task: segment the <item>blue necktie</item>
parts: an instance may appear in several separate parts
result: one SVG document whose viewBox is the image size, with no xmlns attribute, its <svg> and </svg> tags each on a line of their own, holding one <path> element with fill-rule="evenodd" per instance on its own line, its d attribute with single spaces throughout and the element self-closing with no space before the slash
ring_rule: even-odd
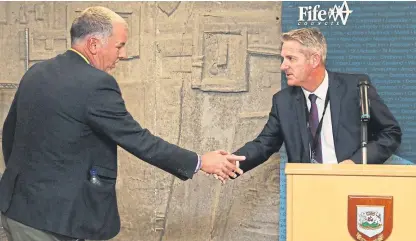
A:
<svg viewBox="0 0 416 241">
<path fill-rule="evenodd" d="M 309 126 L 312 136 L 312 140 L 310 140 L 311 148 L 311 156 L 312 162 L 315 162 L 322 163 L 322 151 L 320 133 L 316 133 L 319 123 L 318 109 L 316 103 L 317 96 L 314 94 L 310 94 L 308 98 L 311 102 L 311 106 L 309 114 Z M 316 138 L 315 135 L 319 135 Z M 314 143 L 315 145 L 312 144 Z"/>
</svg>

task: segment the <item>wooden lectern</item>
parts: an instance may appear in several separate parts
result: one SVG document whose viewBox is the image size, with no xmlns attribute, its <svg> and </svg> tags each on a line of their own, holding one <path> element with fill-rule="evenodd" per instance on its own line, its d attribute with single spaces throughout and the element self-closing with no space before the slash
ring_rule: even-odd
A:
<svg viewBox="0 0 416 241">
<path fill-rule="evenodd" d="M 389 165 L 315 164 L 307 164 L 287 163 L 285 171 L 287 178 L 287 241 L 351 241 L 355 240 L 364 241 L 411 241 L 416 240 L 415 218 L 416 214 L 416 166 Z"/>
</svg>

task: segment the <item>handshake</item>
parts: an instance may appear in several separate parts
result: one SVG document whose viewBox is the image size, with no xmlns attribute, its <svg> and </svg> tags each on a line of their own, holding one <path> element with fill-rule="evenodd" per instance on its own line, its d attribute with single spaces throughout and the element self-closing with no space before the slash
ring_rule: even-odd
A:
<svg viewBox="0 0 416 241">
<path fill-rule="evenodd" d="M 245 160 L 245 156 L 238 156 L 222 150 L 216 150 L 218 151 L 208 152 L 201 156 L 201 165 L 200 170 L 208 175 L 211 174 L 217 179 L 224 183 L 231 178 L 237 178 L 237 173 L 241 175 L 243 172 L 239 167 L 239 162 Z"/>
</svg>

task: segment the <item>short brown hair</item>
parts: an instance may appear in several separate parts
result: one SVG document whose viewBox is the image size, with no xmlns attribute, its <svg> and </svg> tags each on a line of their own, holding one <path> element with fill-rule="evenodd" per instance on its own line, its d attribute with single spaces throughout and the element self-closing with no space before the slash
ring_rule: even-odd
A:
<svg viewBox="0 0 416 241">
<path fill-rule="evenodd" d="M 302 28 L 300 29 L 296 29 L 282 34 L 281 40 L 282 42 L 283 43 L 287 41 L 296 41 L 298 42 L 309 50 L 316 52 L 318 52 L 321 56 L 322 61 L 324 64 L 326 60 L 327 48 L 327 44 L 324 36 L 320 31 L 318 28 Z"/>
</svg>

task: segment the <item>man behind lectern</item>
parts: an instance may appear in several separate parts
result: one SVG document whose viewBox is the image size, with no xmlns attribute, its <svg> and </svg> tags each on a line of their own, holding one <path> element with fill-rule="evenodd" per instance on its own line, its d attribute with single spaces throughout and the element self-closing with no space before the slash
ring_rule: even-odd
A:
<svg viewBox="0 0 416 241">
<path fill-rule="evenodd" d="M 362 163 L 361 143 L 361 131 L 360 96 L 358 84 L 361 79 L 368 79 L 368 75 L 339 73 L 328 71 L 325 65 L 327 49 L 326 39 L 317 28 L 304 28 L 290 31 L 282 35 L 282 46 L 281 55 L 282 59 L 281 70 L 285 72 L 289 87 L 278 92 L 273 96 L 271 109 L 268 120 L 264 128 L 257 138 L 247 143 L 234 154 L 246 156 L 246 160 L 240 164 L 240 168 L 246 172 L 265 162 L 273 153 L 278 152 L 284 141 L 288 157 L 288 162 L 295 163 L 308 163 L 312 162 L 328 164 L 357 164 Z M 387 160 L 400 145 L 402 133 L 398 123 L 375 90 L 370 82 L 368 90 L 371 117 L 368 125 L 367 164 L 380 164 Z"/>
</svg>

